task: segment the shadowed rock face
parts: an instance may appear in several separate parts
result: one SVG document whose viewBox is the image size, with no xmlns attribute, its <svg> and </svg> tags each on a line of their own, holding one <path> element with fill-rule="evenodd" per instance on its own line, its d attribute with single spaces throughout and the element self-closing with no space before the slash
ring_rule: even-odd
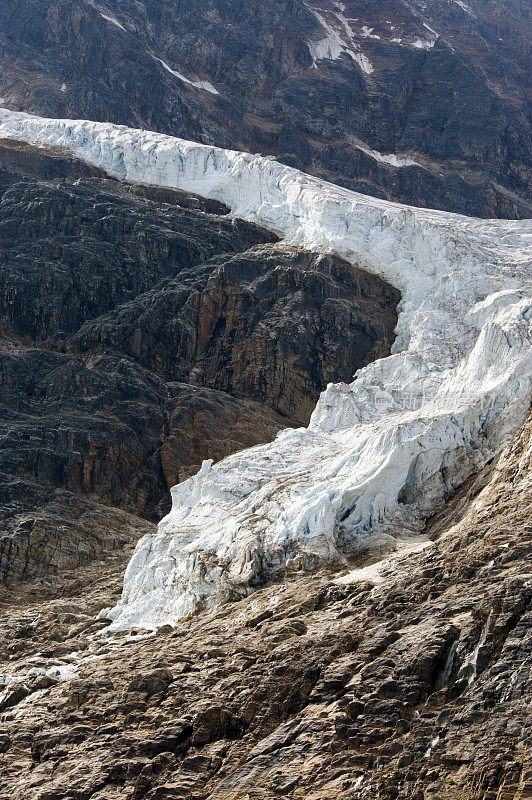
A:
<svg viewBox="0 0 532 800">
<path fill-rule="evenodd" d="M 338 258 L 312 254 L 277 244 L 277 236 L 228 215 L 225 206 L 180 192 L 124 185 L 62 154 L 5 141 L 0 146 L 0 441 L 0 522 L 0 573 L 3 579 L 37 575 L 86 563 L 100 551 L 120 547 L 129 535 L 133 517 L 119 516 L 111 536 L 110 506 L 154 520 L 168 509 L 168 488 L 196 472 L 204 458 L 220 459 L 237 450 L 271 440 L 282 427 L 306 423 L 319 393 L 329 381 L 350 380 L 357 368 L 390 351 L 399 293 L 382 280 L 357 270 Z"/>
<path fill-rule="evenodd" d="M 349 379 L 355 370 L 390 351 L 399 293 L 391 287 L 334 256 L 310 254 L 287 246 L 262 245 L 235 256 L 220 255 L 204 263 L 200 269 L 186 270 L 105 316 L 86 323 L 72 339 L 72 346 L 83 352 L 104 349 L 121 352 L 168 379 L 188 381 L 218 389 L 240 397 L 251 397 L 306 425 L 318 393 L 329 383 Z"/>
<path fill-rule="evenodd" d="M 499 459 L 467 483 L 427 527 L 428 541 L 424 551 L 396 555 L 342 581 L 328 573 L 294 574 L 282 583 L 271 584 L 236 603 L 228 603 L 149 636 L 123 634 L 111 640 L 92 636 L 104 623 L 95 619 L 100 608 L 117 602 L 128 551 L 109 557 L 106 563 L 59 575 L 53 588 L 43 580 L 15 587 L 3 603 L 0 624 L 0 667 L 15 678 L 0 696 L 3 723 L 0 733 L 0 800 L 70 800 L 74 789 L 78 798 L 122 798 L 218 800 L 325 800 L 527 800 L 531 786 L 529 705 L 532 596 L 530 584 L 531 419 Z M 67 670 L 63 681 L 53 666 Z"/>
<path fill-rule="evenodd" d="M 260 0 L 235 6 L 222 0 L 110 0 L 100 5 L 84 0 L 6 0 L 0 9 L 0 95 L 8 107 L 44 115 L 108 121 L 142 127 L 226 147 L 274 154 L 289 164 L 363 192 L 408 203 L 486 217 L 525 217 L 531 215 L 527 187 L 530 175 L 530 127 L 527 118 L 527 6 L 524 0 L 483 0 L 473 3 L 439 0 L 428 5 L 420 0 L 347 0 L 342 4 L 327 0 Z M 378 154 L 408 155 L 409 162 L 384 161 Z"/>
<path fill-rule="evenodd" d="M 49 154 L 35 171 L 35 180 L 15 177 L 17 168 L 13 153 L 21 160 L 23 151 L 7 143 L 0 150 L 0 193 L 2 268 L 0 291 L 2 298 L 2 323 L 16 336 L 37 340 L 61 339 L 75 332 L 85 320 L 93 318 L 142 293 L 166 276 L 201 263 L 215 254 L 244 250 L 260 242 L 275 241 L 276 237 L 248 223 L 204 213 L 207 208 L 225 210 L 221 204 L 203 203 L 198 210 L 136 200 L 134 194 L 113 181 L 90 181 L 85 177 L 90 169 L 83 164 L 75 181 L 73 176 L 64 183 L 53 178 L 61 171 L 66 177 L 74 162 Z M 35 149 L 30 147 L 23 174 L 33 171 L 36 158 Z M 180 193 L 167 192 L 169 198 L 180 203 Z"/>
</svg>

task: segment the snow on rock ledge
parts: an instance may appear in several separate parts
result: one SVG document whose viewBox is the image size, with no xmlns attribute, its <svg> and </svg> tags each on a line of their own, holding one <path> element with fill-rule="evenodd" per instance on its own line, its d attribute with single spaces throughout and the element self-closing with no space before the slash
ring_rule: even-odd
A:
<svg viewBox="0 0 532 800">
<path fill-rule="evenodd" d="M 360 370 L 351 385 L 330 385 L 320 398 L 308 429 L 282 431 L 273 443 L 237 453 L 214 466 L 206 461 L 198 475 L 172 489 L 173 509 L 159 525 L 159 533 L 141 538 L 127 570 L 120 604 L 104 613 L 113 619 L 112 630 L 135 626 L 154 628 L 222 600 L 242 596 L 272 574 L 328 563 L 342 565 L 347 557 L 367 549 L 393 550 L 396 538 L 419 533 L 425 518 L 441 506 L 451 491 L 501 449 L 524 420 L 531 400 L 532 326 L 530 255 L 531 224 L 525 221 L 486 221 L 394 204 L 347 191 L 266 158 L 201 145 L 158 134 L 87 121 L 48 120 L 0 110 L 0 135 L 43 145 L 59 146 L 120 178 L 182 189 L 227 203 L 235 215 L 273 229 L 293 245 L 335 253 L 393 283 L 403 293 L 393 354 Z"/>
</svg>

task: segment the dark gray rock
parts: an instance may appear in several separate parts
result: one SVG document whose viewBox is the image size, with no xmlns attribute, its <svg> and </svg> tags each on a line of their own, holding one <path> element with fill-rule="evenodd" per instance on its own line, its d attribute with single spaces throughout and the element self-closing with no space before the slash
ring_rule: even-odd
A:
<svg viewBox="0 0 532 800">
<path fill-rule="evenodd" d="M 307 423 L 317 395 L 330 382 L 351 379 L 356 369 L 389 352 L 393 337 L 399 293 L 393 287 L 334 256 L 312 254 L 287 246 L 266 244 L 234 256 L 225 255 L 208 260 L 199 268 L 183 271 L 107 315 L 86 323 L 68 344 L 79 351 L 120 353 L 140 362 L 143 366 L 165 377 L 216 388 L 236 396 L 257 399 L 293 420 Z"/>
<path fill-rule="evenodd" d="M 168 199 L 180 202 L 180 193 L 145 192 L 154 200 L 137 198 L 137 193 L 115 181 L 85 180 L 85 165 L 80 165 L 81 177 L 53 181 L 60 158 L 46 154 L 40 168 L 35 167 L 35 151 L 30 147 L 24 172 L 35 171 L 38 179 L 24 178 L 17 163 L 10 166 L 12 148 L 0 145 L 0 246 L 2 269 L 0 275 L 0 325 L 16 336 L 37 340 L 55 338 L 60 340 L 77 330 L 83 322 L 107 311 L 147 290 L 161 279 L 197 265 L 216 254 L 244 250 L 256 244 L 276 240 L 275 236 L 251 224 L 198 210 L 168 204 Z M 71 159 L 66 162 L 63 172 L 73 168 Z M 2 153 L 10 158 L 2 169 Z M 156 202 L 162 193 L 164 202 Z"/>
</svg>

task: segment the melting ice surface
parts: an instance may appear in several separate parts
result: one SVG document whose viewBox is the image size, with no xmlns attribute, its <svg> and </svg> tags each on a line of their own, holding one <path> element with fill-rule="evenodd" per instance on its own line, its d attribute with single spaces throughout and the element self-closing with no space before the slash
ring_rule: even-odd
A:
<svg viewBox="0 0 532 800">
<path fill-rule="evenodd" d="M 158 134 L 88 121 L 48 120 L 0 110 L 0 136 L 64 148 L 118 178 L 183 189 L 225 202 L 235 215 L 277 231 L 288 243 L 315 251 L 335 253 L 391 282 L 403 293 L 393 354 L 358 371 L 352 383 L 331 385 L 322 393 L 308 428 L 282 431 L 272 443 L 237 453 L 214 466 L 206 461 L 197 475 L 172 489 L 172 510 L 159 524 L 158 533 L 141 538 L 126 572 L 122 597 L 115 609 L 105 611 L 115 629 L 137 626 L 154 628 L 225 599 L 243 596 L 270 575 L 326 563 L 344 567 L 346 558 L 362 551 L 393 551 L 396 538 L 419 534 L 426 517 L 440 508 L 453 489 L 496 454 L 523 422 L 531 400 L 532 330 L 530 250 L 531 224 L 525 221 L 488 221 L 404 206 L 350 192 L 263 157 L 201 145 Z"/>
</svg>

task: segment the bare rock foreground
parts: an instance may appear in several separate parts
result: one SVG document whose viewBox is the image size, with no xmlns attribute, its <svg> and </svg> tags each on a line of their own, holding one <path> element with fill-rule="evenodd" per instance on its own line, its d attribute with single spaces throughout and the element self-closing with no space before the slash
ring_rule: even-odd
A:
<svg viewBox="0 0 532 800">
<path fill-rule="evenodd" d="M 285 797 L 300 800 L 441 800 L 524 800 L 532 795 L 532 766 L 526 752 L 530 744 L 531 563 L 531 418 L 499 459 L 466 484 L 425 530 L 432 542 L 355 571 L 341 578 L 324 572 L 293 576 L 283 583 L 269 585 L 246 598 L 150 634 L 136 630 L 111 638 L 99 634 L 105 623 L 95 621 L 98 609 L 117 600 L 128 551 L 54 581 L 40 580 L 2 598 L 1 671 L 5 673 L 0 734 L 0 798 L 14 800 L 171 800 L 272 800 Z"/>
</svg>

